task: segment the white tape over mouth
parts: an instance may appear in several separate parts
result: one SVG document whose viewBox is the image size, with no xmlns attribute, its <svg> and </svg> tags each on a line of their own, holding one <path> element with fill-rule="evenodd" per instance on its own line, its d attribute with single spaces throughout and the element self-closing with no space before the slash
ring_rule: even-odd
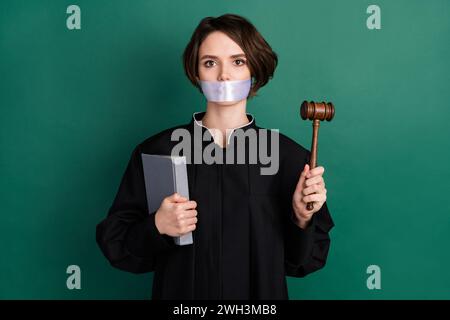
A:
<svg viewBox="0 0 450 320">
<path fill-rule="evenodd" d="M 214 81 L 208 81 L 200 80 L 202 91 L 208 101 L 215 102 L 226 102 L 239 101 L 247 98 L 250 91 L 251 85 L 251 78 L 246 80 Z"/>
</svg>

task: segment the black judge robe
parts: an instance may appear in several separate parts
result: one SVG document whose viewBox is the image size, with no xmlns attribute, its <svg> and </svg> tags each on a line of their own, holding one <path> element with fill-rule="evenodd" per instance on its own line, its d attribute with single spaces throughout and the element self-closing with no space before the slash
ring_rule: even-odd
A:
<svg viewBox="0 0 450 320">
<path fill-rule="evenodd" d="M 334 225 L 326 203 L 314 215 L 306 229 L 302 229 L 293 222 L 292 196 L 304 166 L 309 160 L 310 152 L 283 134 L 279 133 L 279 169 L 276 175 L 260 175 L 260 168 L 269 165 L 252 164 L 247 157 L 245 164 L 216 163 L 212 164 L 187 164 L 190 199 L 197 202 L 198 219 L 192 245 L 177 246 L 169 235 L 160 235 L 155 225 L 154 213 L 148 214 L 141 153 L 170 155 L 173 147 L 180 141 L 171 141 L 171 133 L 178 128 L 188 129 L 193 139 L 195 126 L 211 140 L 193 144 L 191 152 L 202 150 L 212 142 L 214 147 L 221 148 L 213 142 L 210 131 L 200 123 L 205 112 L 194 113 L 191 123 L 162 131 L 139 144 L 133 151 L 116 196 L 106 218 L 97 225 L 97 243 L 112 266 L 133 273 L 142 273 L 154 271 L 152 299 L 289 299 L 285 276 L 302 277 L 324 267 L 330 246 L 329 231 Z M 246 114 L 250 122 L 239 129 L 245 131 L 249 129 L 259 130 L 252 115 Z M 232 131 L 226 151 L 235 148 Z M 245 151 L 248 158 L 249 143 L 247 139 Z"/>
</svg>

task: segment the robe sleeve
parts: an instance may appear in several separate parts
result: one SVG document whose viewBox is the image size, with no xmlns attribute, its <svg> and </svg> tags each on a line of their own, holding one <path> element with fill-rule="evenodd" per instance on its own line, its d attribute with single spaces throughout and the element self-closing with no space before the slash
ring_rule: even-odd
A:
<svg viewBox="0 0 450 320">
<path fill-rule="evenodd" d="M 283 202 L 282 206 L 286 215 L 284 220 L 285 266 L 286 275 L 294 277 L 303 277 L 324 267 L 326 262 L 330 245 L 329 231 L 334 225 L 328 209 L 326 201 L 318 212 L 314 214 L 307 227 L 304 230 L 294 223 L 295 215 L 292 205 L 292 197 L 305 164 L 309 162 L 310 152 L 306 150 L 306 154 L 297 150 L 291 150 L 283 160 L 283 164 L 281 168 L 282 180 L 281 185 Z"/>
<path fill-rule="evenodd" d="M 155 212 L 149 214 L 147 204 L 143 171 L 140 144 L 133 151 L 112 205 L 109 210 L 106 218 L 97 225 L 96 232 L 96 240 L 101 250 L 112 266 L 122 270 L 134 273 L 141 273 L 154 271 L 156 262 L 158 255 L 168 250 L 174 249 L 175 245 L 172 237 L 160 234 L 155 224 Z"/>
</svg>

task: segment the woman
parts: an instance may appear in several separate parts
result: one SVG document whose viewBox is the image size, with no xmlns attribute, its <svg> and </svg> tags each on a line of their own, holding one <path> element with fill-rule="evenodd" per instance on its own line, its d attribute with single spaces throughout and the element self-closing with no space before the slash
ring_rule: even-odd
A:
<svg viewBox="0 0 450 320">
<path fill-rule="evenodd" d="M 282 134 L 262 134 L 264 129 L 257 126 L 254 117 L 246 112 L 246 102 L 272 77 L 277 64 L 277 56 L 251 23 L 238 15 L 227 14 L 216 18 L 208 17 L 202 20 L 195 30 L 183 56 L 185 72 L 191 81 L 207 98 L 206 112 L 195 112 L 190 123 L 165 130 L 145 140 L 134 149 L 114 201 L 106 217 L 97 227 L 97 241 L 104 254 L 113 266 L 134 273 L 155 271 L 153 283 L 153 299 L 288 299 L 286 276 L 302 277 L 323 267 L 327 258 L 330 241 L 328 232 L 334 226 L 326 204 L 326 191 L 323 176 L 324 168 L 319 166 L 309 171 L 309 151 Z M 177 130 L 184 130 L 190 134 L 193 142 L 190 151 L 215 157 L 220 154 L 231 155 L 234 161 L 194 161 L 188 159 L 189 200 L 177 194 L 166 197 L 156 212 L 148 214 L 141 157 L 141 153 L 171 155 L 178 146 L 172 135 Z M 277 164 L 263 175 L 263 170 L 267 169 L 267 158 L 249 161 L 264 148 Z M 175 246 L 173 238 L 192 231 L 193 245 Z M 244 137 L 244 149 L 238 149 L 236 139 Z M 312 211 L 305 208 L 308 202 L 315 203 Z M 197 130 L 201 132 L 201 142 L 193 132 Z M 235 159 L 244 156 L 244 162 Z"/>
</svg>

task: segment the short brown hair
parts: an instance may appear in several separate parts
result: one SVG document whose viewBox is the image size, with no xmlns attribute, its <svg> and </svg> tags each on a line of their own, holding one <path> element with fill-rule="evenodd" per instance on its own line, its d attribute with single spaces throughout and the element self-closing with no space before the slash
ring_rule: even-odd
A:
<svg viewBox="0 0 450 320">
<path fill-rule="evenodd" d="M 202 92 L 201 88 L 196 78 L 198 75 L 198 55 L 200 46 L 204 39 L 211 33 L 215 31 L 220 31 L 226 34 L 241 47 L 247 57 L 247 62 L 251 75 L 254 79 L 248 98 L 255 96 L 257 91 L 266 84 L 272 78 L 278 62 L 277 55 L 270 46 L 256 29 L 248 20 L 241 16 L 233 14 L 225 14 L 218 17 L 207 17 L 201 20 L 194 32 L 183 54 L 183 61 L 185 73 L 191 82 L 195 86 Z"/>
</svg>

